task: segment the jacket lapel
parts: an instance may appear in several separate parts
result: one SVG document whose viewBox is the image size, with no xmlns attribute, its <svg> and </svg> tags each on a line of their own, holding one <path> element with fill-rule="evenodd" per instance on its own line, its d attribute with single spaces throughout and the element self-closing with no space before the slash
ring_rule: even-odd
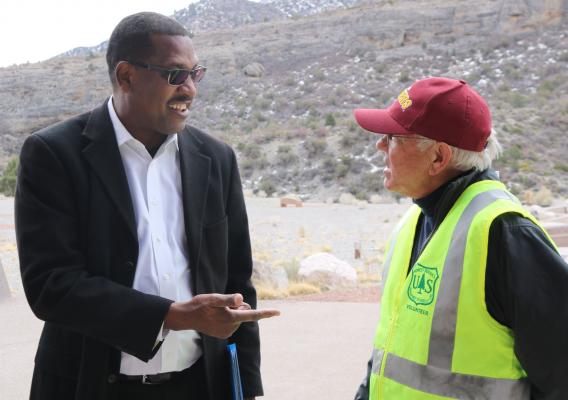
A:
<svg viewBox="0 0 568 400">
<path fill-rule="evenodd" d="M 84 156 L 100 179 L 100 180 L 118 209 L 134 238 L 137 240 L 137 232 L 132 202 L 129 188 L 127 180 L 107 106 L 106 100 L 103 105 L 93 110 L 84 130 L 83 135 L 91 140 L 91 143 L 86 146 L 83 150 Z"/>
<path fill-rule="evenodd" d="M 199 261 L 203 227 L 203 222 L 208 191 L 208 184 L 210 175 L 211 159 L 199 151 L 202 144 L 191 132 L 190 128 L 186 128 L 178 137 L 178 141 L 180 152 L 180 161 L 182 188 L 182 196 L 184 212 L 184 220 L 188 243 L 192 285 L 195 294 L 198 273 L 197 268 Z"/>
</svg>

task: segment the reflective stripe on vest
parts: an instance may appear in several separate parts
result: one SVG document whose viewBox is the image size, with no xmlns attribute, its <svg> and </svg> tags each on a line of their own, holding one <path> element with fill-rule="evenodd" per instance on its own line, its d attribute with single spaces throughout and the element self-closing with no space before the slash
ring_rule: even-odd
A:
<svg viewBox="0 0 568 400">
<path fill-rule="evenodd" d="M 373 353 L 372 374 L 380 375 L 383 360 L 384 362 L 384 376 L 402 385 L 430 394 L 463 399 L 528 399 L 530 395 L 529 386 L 525 379 L 499 379 L 451 372 L 453 351 L 456 333 L 460 286 L 462 279 L 468 232 L 475 217 L 481 210 L 498 200 L 509 200 L 518 204 L 518 200 L 508 192 L 500 189 L 492 189 L 478 194 L 472 199 L 461 214 L 452 234 L 449 249 L 444 263 L 443 276 L 440 285 L 432 319 L 427 365 L 422 365 L 390 353 L 385 354 L 385 349 L 375 349 Z M 398 231 L 392 235 L 392 242 L 386 258 L 384 268 L 388 272 L 396 243 Z"/>
<path fill-rule="evenodd" d="M 430 339 L 428 365 L 444 369 L 450 370 L 451 366 L 457 320 L 457 311 L 460 287 L 462 277 L 467 236 L 471 223 L 477 213 L 498 199 L 510 200 L 508 193 L 501 190 L 490 190 L 479 194 L 473 198 L 463 212 L 453 232 L 449 250 L 445 261 L 444 274 L 439 290 L 433 318 Z"/>
<path fill-rule="evenodd" d="M 431 366 L 418 364 L 389 353 L 386 360 L 384 376 L 401 384 L 427 393 L 460 399 L 483 399 L 502 400 L 509 399 L 514 400 L 529 399 L 531 389 L 525 380 L 488 378 L 477 376 L 453 373 L 449 370 L 444 370 Z"/>
</svg>

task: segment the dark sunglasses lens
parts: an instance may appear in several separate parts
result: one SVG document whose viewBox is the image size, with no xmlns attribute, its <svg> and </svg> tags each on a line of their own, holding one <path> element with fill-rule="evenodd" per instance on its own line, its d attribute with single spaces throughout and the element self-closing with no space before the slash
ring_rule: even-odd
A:
<svg viewBox="0 0 568 400">
<path fill-rule="evenodd" d="M 169 79 L 169 84 L 176 86 L 183 84 L 188 78 L 190 75 L 190 71 L 186 70 L 173 70 L 170 72 Z"/>
<path fill-rule="evenodd" d="M 199 83 L 203 78 L 205 74 L 206 68 L 202 67 L 197 67 L 199 68 L 196 68 L 191 71 L 191 75 L 192 79 L 195 83 Z"/>
</svg>

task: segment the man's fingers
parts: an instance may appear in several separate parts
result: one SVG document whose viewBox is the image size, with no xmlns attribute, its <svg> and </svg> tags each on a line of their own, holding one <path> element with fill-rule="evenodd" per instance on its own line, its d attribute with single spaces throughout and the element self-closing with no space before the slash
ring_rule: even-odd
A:
<svg viewBox="0 0 568 400">
<path fill-rule="evenodd" d="M 206 304 L 213 307 L 222 307 L 237 308 L 244 304 L 242 295 L 238 293 L 234 294 L 223 294 L 213 293 L 211 294 L 205 294 L 200 296 L 206 299 Z"/>
<path fill-rule="evenodd" d="M 231 313 L 235 322 L 241 322 L 258 321 L 258 320 L 272 317 L 280 315 L 280 311 L 275 309 L 262 309 L 260 310 L 230 310 Z"/>
<path fill-rule="evenodd" d="M 244 302 L 239 306 L 237 307 L 230 307 L 231 309 L 240 310 L 250 310 L 251 308 L 251 307 L 248 303 Z"/>
</svg>

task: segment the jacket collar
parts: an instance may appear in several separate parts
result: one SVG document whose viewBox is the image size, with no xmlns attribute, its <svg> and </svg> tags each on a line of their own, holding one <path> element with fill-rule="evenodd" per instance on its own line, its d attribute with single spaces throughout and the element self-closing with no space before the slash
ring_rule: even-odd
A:
<svg viewBox="0 0 568 400">
<path fill-rule="evenodd" d="M 199 273 L 196 267 L 199 263 L 204 218 L 207 200 L 210 176 L 211 172 L 211 159 L 206 153 L 203 144 L 193 132 L 193 128 L 187 127 L 179 134 L 178 141 L 180 153 L 180 163 L 182 187 L 182 194 L 185 229 L 188 241 L 190 264 L 192 267 L 192 287 L 195 293 L 197 293 L 196 279 Z"/>
<path fill-rule="evenodd" d="M 107 106 L 107 100 L 103 105 L 97 108 L 92 111 L 82 135 L 89 139 L 90 143 L 83 149 L 83 154 L 107 190 L 109 195 L 115 204 L 127 225 L 132 235 L 137 239 L 137 232 L 133 207 L 126 175 L 118 148 L 114 131 Z"/>
<path fill-rule="evenodd" d="M 429 217 L 433 218 L 434 226 L 438 226 L 446 216 L 460 195 L 471 185 L 476 182 L 483 180 L 499 180 L 496 172 L 491 169 L 480 171 L 472 169 L 460 175 L 448 182 L 428 196 L 414 201 L 417 205 L 421 207 L 423 213 Z"/>
</svg>

